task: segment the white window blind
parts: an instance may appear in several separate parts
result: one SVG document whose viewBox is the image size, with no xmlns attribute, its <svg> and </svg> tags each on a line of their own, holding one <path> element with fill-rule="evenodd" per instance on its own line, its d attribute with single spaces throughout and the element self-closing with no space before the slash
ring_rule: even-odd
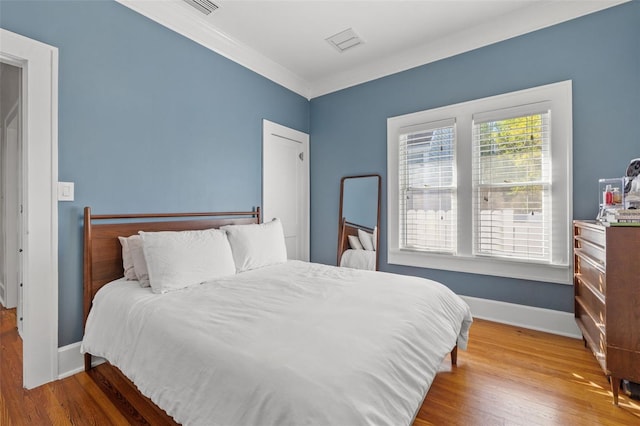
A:
<svg viewBox="0 0 640 426">
<path fill-rule="evenodd" d="M 551 262 L 552 234 L 550 128 L 550 112 L 547 105 L 540 103 L 473 115 L 473 193 L 474 251 L 475 255 L 509 258 L 547 263 Z"/>
<path fill-rule="evenodd" d="M 450 253 L 456 253 L 456 186 L 455 153 L 456 132 L 454 118 L 402 128 L 399 137 L 398 169 L 399 173 L 399 210 L 400 216 L 399 225 L 400 247 L 404 249 Z"/>
</svg>

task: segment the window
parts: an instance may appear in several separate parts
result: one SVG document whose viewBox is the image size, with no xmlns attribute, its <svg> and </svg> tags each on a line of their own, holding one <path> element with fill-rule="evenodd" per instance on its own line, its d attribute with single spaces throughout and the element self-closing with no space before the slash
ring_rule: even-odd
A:
<svg viewBox="0 0 640 426">
<path fill-rule="evenodd" d="M 550 262 L 551 204 L 550 147 L 549 110 L 547 104 L 535 104 L 527 107 L 531 111 L 524 111 L 520 108 L 512 108 L 489 117 L 485 114 L 475 115 L 473 121 L 473 192 L 474 224 L 476 238 L 474 252 L 480 255 Z"/>
<path fill-rule="evenodd" d="M 564 283 L 571 283 L 570 251 L 572 129 L 571 85 L 568 81 L 401 116 L 388 119 L 388 263 Z"/>
<path fill-rule="evenodd" d="M 445 122 L 430 123 L 411 129 L 399 136 L 400 210 L 400 225 L 402 229 L 402 246 L 406 248 L 454 253 L 456 249 L 456 231 L 455 123 L 450 120 Z"/>
</svg>

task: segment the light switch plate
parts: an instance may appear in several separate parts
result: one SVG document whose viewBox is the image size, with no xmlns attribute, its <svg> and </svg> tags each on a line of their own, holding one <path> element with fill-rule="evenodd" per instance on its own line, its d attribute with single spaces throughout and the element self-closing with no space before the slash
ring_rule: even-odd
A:
<svg viewBox="0 0 640 426">
<path fill-rule="evenodd" d="M 58 182 L 58 201 L 74 201 L 74 182 Z"/>
</svg>

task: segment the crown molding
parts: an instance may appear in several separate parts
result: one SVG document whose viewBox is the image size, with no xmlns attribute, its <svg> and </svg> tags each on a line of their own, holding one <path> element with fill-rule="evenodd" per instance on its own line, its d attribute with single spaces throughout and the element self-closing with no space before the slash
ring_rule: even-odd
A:
<svg viewBox="0 0 640 426">
<path fill-rule="evenodd" d="M 187 4 L 179 0 L 150 1 L 138 0 L 115 0 L 120 4 L 162 25 L 231 60 L 308 99 L 310 91 L 310 84 L 306 81 L 286 68 L 226 34 L 216 29 Z"/>
<path fill-rule="evenodd" d="M 312 82 L 307 81 L 295 73 L 215 28 L 188 5 L 180 0 L 149 1 L 141 0 L 115 0 L 119 3 L 227 58 L 304 97 L 310 99 L 400 72 L 486 46 L 631 1 L 627 0 L 562 1 L 545 2 L 543 7 L 535 5 L 515 13 L 504 15 L 498 26 L 493 22 L 479 25 L 466 30 L 399 53 L 346 71 L 336 73 Z"/>
<path fill-rule="evenodd" d="M 480 48 L 535 31 L 627 2 L 630 0 L 567 2 L 560 1 L 547 4 L 544 8 L 533 6 L 515 13 L 504 15 L 499 26 L 494 22 L 483 24 L 396 54 L 379 60 L 374 63 L 366 64 L 313 82 L 310 93 L 310 99 L 360 84 Z"/>
</svg>

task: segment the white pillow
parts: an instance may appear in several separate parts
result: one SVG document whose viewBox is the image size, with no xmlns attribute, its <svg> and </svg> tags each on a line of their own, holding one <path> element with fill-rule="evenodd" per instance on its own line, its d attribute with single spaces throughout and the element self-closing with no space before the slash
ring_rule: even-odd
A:
<svg viewBox="0 0 640 426">
<path fill-rule="evenodd" d="M 135 235 L 136 238 L 130 237 L 127 241 L 128 246 L 132 260 L 136 279 L 138 280 L 141 287 L 150 287 L 150 285 L 147 264 L 144 256 L 142 240 L 139 235 Z"/>
<path fill-rule="evenodd" d="M 372 237 L 373 249 L 376 250 L 377 250 L 377 242 L 378 238 L 377 233 L 378 235 L 378 229 L 375 225 Z"/>
<path fill-rule="evenodd" d="M 373 251 L 374 249 L 372 238 L 372 234 L 368 233 L 367 232 L 360 229 L 358 229 L 358 236 L 361 243 L 364 249 L 367 250 Z"/>
<path fill-rule="evenodd" d="M 134 235 L 129 237 L 125 237 L 119 236 L 118 238 L 121 244 L 122 248 L 122 258 L 123 262 L 124 276 L 126 280 L 137 280 L 130 248 L 129 245 L 129 241 L 135 239 L 139 239 L 139 235 Z"/>
<path fill-rule="evenodd" d="M 225 232 L 215 229 L 204 230 L 188 231 L 139 232 L 142 242 L 144 255 L 147 265 L 150 285 L 154 293 L 164 293 L 199 284 L 216 278 L 235 274 L 235 267 L 231 250 Z"/>
<path fill-rule="evenodd" d="M 283 228 L 280 220 L 277 218 L 270 222 L 261 224 L 239 225 L 229 225 L 219 228 L 226 231 L 230 243 L 237 272 L 241 272 L 279 263 L 283 263 L 287 261 L 287 251 L 285 241 Z"/>
<path fill-rule="evenodd" d="M 353 235 L 349 235 L 348 238 L 348 240 L 350 248 L 358 250 L 362 250 L 364 248 L 363 247 L 358 237 Z"/>
</svg>

